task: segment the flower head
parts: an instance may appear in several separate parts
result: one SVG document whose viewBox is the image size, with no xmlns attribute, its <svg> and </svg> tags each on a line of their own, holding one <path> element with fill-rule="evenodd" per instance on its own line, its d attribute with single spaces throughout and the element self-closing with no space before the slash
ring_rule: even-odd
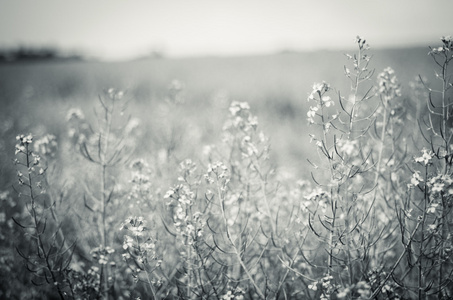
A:
<svg viewBox="0 0 453 300">
<path fill-rule="evenodd" d="M 427 149 L 422 149 L 422 156 L 414 158 L 415 162 L 422 163 L 425 165 L 429 165 L 427 164 L 431 163 L 431 160 L 434 156 L 434 152 L 433 154 L 431 150 L 429 153 Z"/>
</svg>

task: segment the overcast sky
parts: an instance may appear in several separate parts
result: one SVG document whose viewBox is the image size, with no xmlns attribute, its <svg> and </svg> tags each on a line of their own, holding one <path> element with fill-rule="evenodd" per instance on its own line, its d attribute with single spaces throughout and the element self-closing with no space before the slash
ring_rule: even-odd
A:
<svg viewBox="0 0 453 300">
<path fill-rule="evenodd" d="M 121 59 L 146 54 L 153 50 L 159 50 L 170 56 L 217 55 L 234 55 L 258 53 L 269 53 L 287 49 L 294 50 L 338 49 L 348 48 L 357 34 L 364 36 L 374 48 L 397 47 L 416 45 L 429 45 L 438 41 L 441 35 L 453 35 L 453 0 L 312 0 L 132 0 L 0 0 L 0 48 L 18 45 L 48 45 L 80 50 L 109 59 Z"/>
</svg>

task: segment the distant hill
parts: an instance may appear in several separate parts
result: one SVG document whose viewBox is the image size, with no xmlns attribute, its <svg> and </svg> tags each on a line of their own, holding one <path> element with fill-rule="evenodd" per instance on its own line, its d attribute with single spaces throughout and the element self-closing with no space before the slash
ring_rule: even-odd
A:
<svg viewBox="0 0 453 300">
<path fill-rule="evenodd" d="M 81 55 L 73 54 L 64 54 L 57 49 L 48 47 L 42 48 L 19 47 L 17 48 L 0 50 L 0 62 L 12 62 L 33 61 L 37 61 L 70 60 L 81 60 L 83 59 Z"/>
</svg>

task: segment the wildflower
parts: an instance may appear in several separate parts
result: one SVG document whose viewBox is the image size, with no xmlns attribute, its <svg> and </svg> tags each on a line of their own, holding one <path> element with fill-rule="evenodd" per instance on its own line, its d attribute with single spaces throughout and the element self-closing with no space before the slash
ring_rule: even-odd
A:
<svg viewBox="0 0 453 300">
<path fill-rule="evenodd" d="M 142 249 L 147 250 L 145 251 L 150 251 L 155 249 L 155 244 L 151 242 L 147 242 L 142 244 Z"/>
<path fill-rule="evenodd" d="M 435 182 L 432 187 L 431 190 L 434 193 L 439 193 L 443 191 L 445 184 L 442 182 Z"/>
<path fill-rule="evenodd" d="M 135 227 L 131 227 L 130 231 L 136 236 L 142 236 L 144 234 L 145 228 L 143 225 L 142 225 Z"/>
<path fill-rule="evenodd" d="M 337 296 L 337 298 L 344 298 L 349 294 L 350 290 L 349 288 L 345 288 L 335 296 Z"/>
<path fill-rule="evenodd" d="M 142 159 L 137 159 L 130 164 L 130 168 L 140 171 L 146 168 L 148 168 L 148 164 Z"/>
<path fill-rule="evenodd" d="M 314 118 L 316 116 L 316 112 L 317 112 L 319 108 L 316 106 L 314 107 L 310 107 L 308 112 L 307 113 L 307 117 L 308 117 L 307 119 L 310 124 L 311 124 L 315 123 Z"/>
<path fill-rule="evenodd" d="M 363 281 L 361 281 L 356 284 L 357 291 L 361 297 L 362 298 L 367 298 L 370 296 L 371 292 L 371 288 L 369 284 Z"/>
<path fill-rule="evenodd" d="M 99 264 L 106 265 L 108 262 L 107 258 L 105 257 L 107 256 L 101 255 L 100 254 Z"/>
<path fill-rule="evenodd" d="M 39 164 L 41 159 L 39 155 L 32 153 L 31 154 L 31 155 L 33 159 L 33 165 L 37 165 Z"/>
<path fill-rule="evenodd" d="M 214 183 L 214 179 L 209 176 L 208 174 L 204 174 L 203 177 L 204 175 L 204 179 L 205 179 L 207 184 L 212 184 Z M 212 192 L 208 190 L 207 194 L 213 193 Z"/>
<path fill-rule="evenodd" d="M 179 206 L 176 208 L 175 215 L 177 218 L 177 219 L 184 220 L 186 215 L 185 212 L 185 210 L 180 206 Z"/>
<path fill-rule="evenodd" d="M 349 156 L 351 156 L 356 148 L 357 148 L 357 141 L 347 140 L 339 140 L 337 143 L 337 148 L 342 152 L 348 155 Z"/>
<path fill-rule="evenodd" d="M 225 295 L 223 295 L 222 299 L 227 300 L 234 299 L 234 295 L 233 295 L 232 291 L 228 291 Z"/>
<path fill-rule="evenodd" d="M 434 233 L 436 231 L 437 227 L 435 224 L 432 224 L 428 225 L 428 230 L 429 232 Z"/>
<path fill-rule="evenodd" d="M 123 91 L 112 88 L 109 88 L 106 92 L 110 99 L 115 100 L 119 100 L 124 96 L 124 92 Z"/>
<path fill-rule="evenodd" d="M 432 48 L 430 52 L 428 53 L 431 55 L 433 55 L 441 53 L 445 53 L 453 50 L 453 40 L 451 36 L 443 36 L 442 35 L 441 40 L 443 44 L 442 46 L 436 48 Z"/>
<path fill-rule="evenodd" d="M 358 34 L 354 40 L 355 43 L 361 43 L 362 39 L 362 36 L 361 38 Z"/>
<path fill-rule="evenodd" d="M 164 199 L 167 199 L 173 197 L 171 196 L 175 194 L 175 193 L 173 189 L 169 189 L 171 190 L 168 190 L 164 196 Z"/>
<path fill-rule="evenodd" d="M 84 120 L 85 118 L 85 116 L 82 110 L 78 108 L 71 108 L 68 112 L 66 118 L 67 122 L 68 121 L 75 119 L 73 120 Z"/>
<path fill-rule="evenodd" d="M 419 171 L 415 171 L 413 175 L 412 174 L 411 183 L 412 186 L 416 186 L 421 182 L 423 182 L 423 178 L 420 176 L 420 172 Z"/>
<path fill-rule="evenodd" d="M 334 104 L 334 103 L 330 96 L 323 96 L 322 99 L 322 103 L 327 107 L 333 106 Z"/>
<path fill-rule="evenodd" d="M 34 152 L 39 153 L 45 157 L 54 157 L 56 154 L 58 146 L 56 137 L 53 135 L 49 134 L 37 140 L 34 144 Z"/>
<path fill-rule="evenodd" d="M 317 281 L 313 282 L 312 284 L 308 285 L 308 288 L 314 291 L 317 291 Z"/>
<path fill-rule="evenodd" d="M 424 163 L 425 166 L 431 163 L 431 159 L 435 156 L 434 155 L 431 150 L 429 153 L 427 149 L 422 149 L 422 151 L 423 155 L 419 157 L 414 158 L 415 162 L 422 163 Z"/>
<path fill-rule="evenodd" d="M 238 115 L 238 113 L 242 110 L 249 110 L 250 108 L 249 104 L 247 102 L 243 102 L 233 101 L 230 106 L 229 110 L 232 115 L 234 116 Z"/>
<path fill-rule="evenodd" d="M 208 167 L 207 175 L 209 175 L 212 173 L 216 175 L 218 179 L 224 179 L 229 177 L 228 172 L 228 168 L 221 162 L 216 162 L 212 164 L 207 165 L 209 166 Z"/>
<path fill-rule="evenodd" d="M 396 77 L 394 74 L 395 73 L 393 69 L 389 67 L 388 67 L 384 69 L 384 71 L 379 74 L 378 75 L 377 80 L 378 78 L 378 94 L 382 95 L 384 100 L 388 101 L 394 98 L 401 96 L 401 91 L 400 86 Z"/>
<path fill-rule="evenodd" d="M 312 92 L 310 93 L 308 98 L 307 101 L 314 100 L 316 95 L 322 94 L 330 90 L 330 85 L 324 82 L 322 83 L 314 83 L 313 86 Z"/>
<path fill-rule="evenodd" d="M 436 213 L 436 210 L 439 205 L 438 203 L 431 203 L 431 204 L 427 211 L 429 213 Z"/>
<path fill-rule="evenodd" d="M 20 141 L 19 142 L 19 144 L 16 144 L 15 147 L 15 155 L 17 155 L 19 153 L 26 153 L 27 149 L 27 145 L 31 144 L 33 142 L 33 138 L 31 134 L 27 135 L 22 135 L 24 134 L 16 136 L 16 140 Z"/>
<path fill-rule="evenodd" d="M 129 237 L 131 236 L 126 235 L 124 236 L 123 249 L 127 250 L 125 249 L 132 248 L 133 246 L 133 242 L 134 242 L 133 238 Z"/>
</svg>

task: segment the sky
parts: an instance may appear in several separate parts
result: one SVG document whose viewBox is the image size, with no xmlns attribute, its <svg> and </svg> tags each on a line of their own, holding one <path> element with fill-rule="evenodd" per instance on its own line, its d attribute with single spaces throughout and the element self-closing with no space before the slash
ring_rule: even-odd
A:
<svg viewBox="0 0 453 300">
<path fill-rule="evenodd" d="M 352 47 L 356 35 L 364 36 L 373 48 L 401 47 L 433 44 L 438 42 L 441 36 L 453 34 L 453 0 L 252 0 L 34 0 L 0 0 L 0 47 L 29 46 L 52 46 L 71 51 L 76 51 L 108 60 L 120 60 L 146 55 L 154 51 L 159 51 L 170 57 L 215 55 L 220 56 L 273 53 L 285 50 L 306 51 L 345 49 Z"/>
</svg>

